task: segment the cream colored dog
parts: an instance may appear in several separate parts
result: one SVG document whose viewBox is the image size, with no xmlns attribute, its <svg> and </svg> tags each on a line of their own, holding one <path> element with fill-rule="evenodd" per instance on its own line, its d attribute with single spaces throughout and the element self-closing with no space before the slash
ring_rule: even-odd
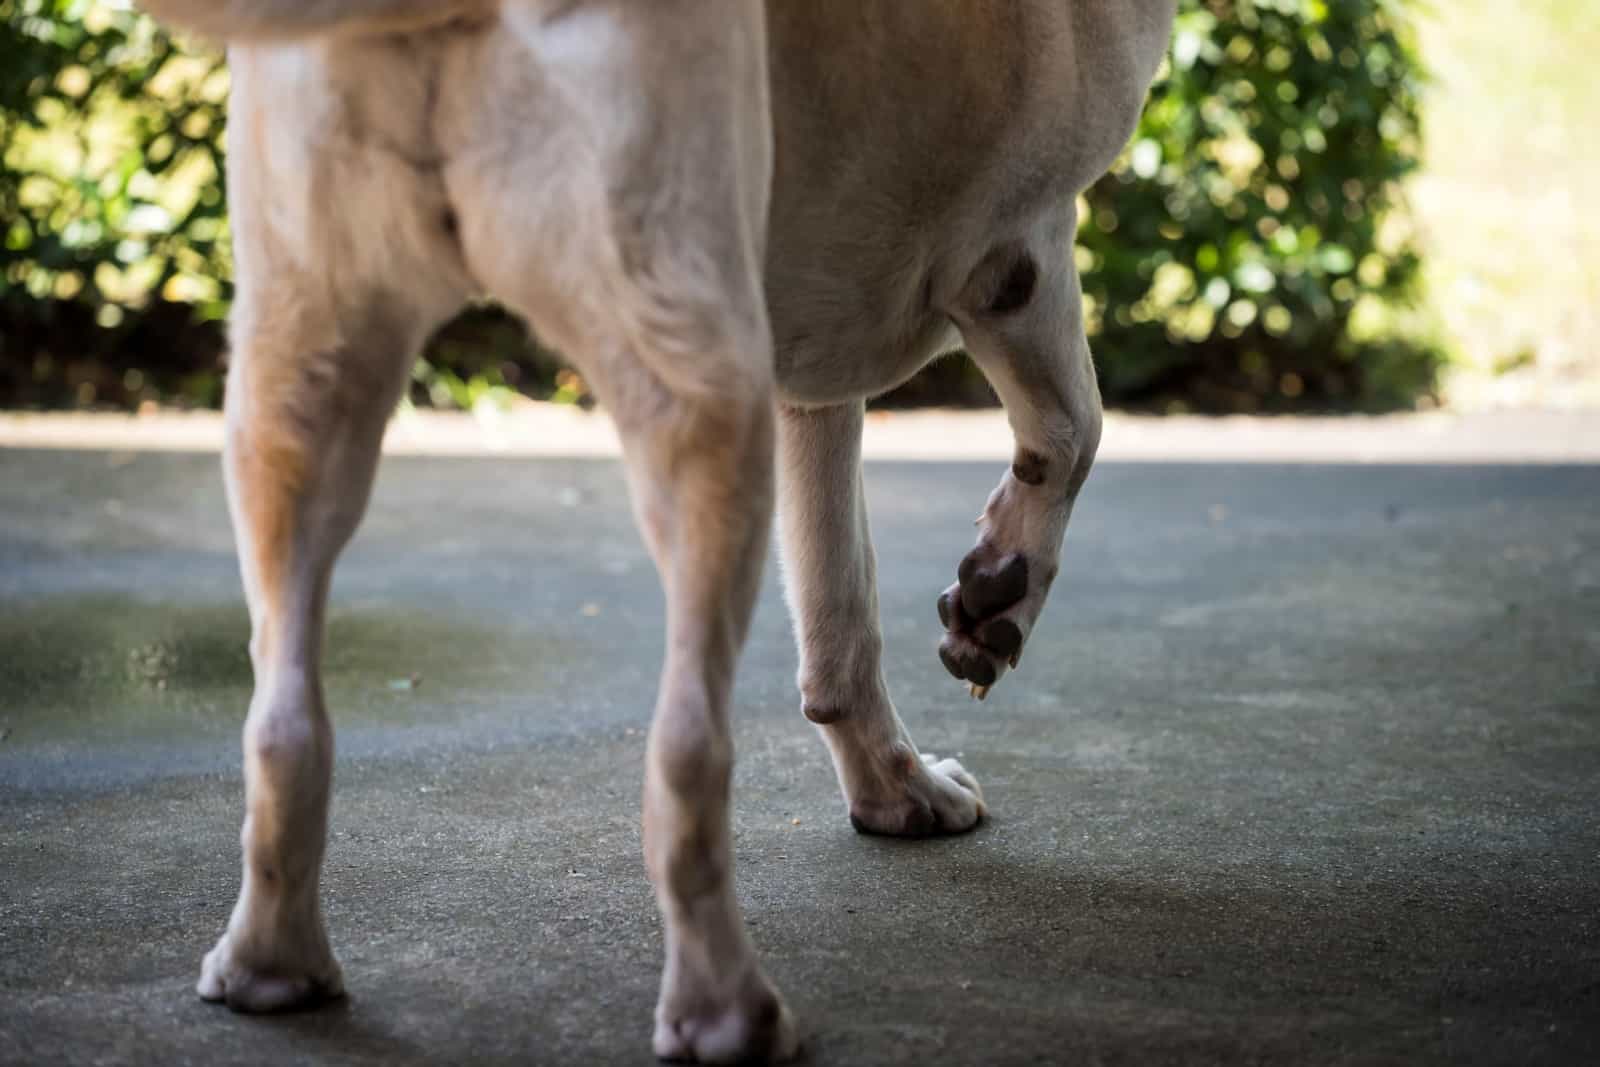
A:
<svg viewBox="0 0 1600 1067">
<path fill-rule="evenodd" d="M 1015 462 L 983 509 L 978 542 L 939 601 L 945 666 L 981 695 L 1016 661 L 1048 593 L 1072 505 L 1096 452 L 1102 422 L 1072 254 L 1075 194 L 1104 172 L 1129 136 L 1169 34 L 1174 0 L 146 0 L 153 13 L 231 43 L 230 183 L 238 289 L 227 405 L 226 479 L 252 621 L 256 688 L 244 731 L 247 806 L 242 890 L 226 932 L 204 961 L 199 994 L 251 1012 L 302 1006 L 342 991 L 317 902 L 333 750 L 318 674 L 329 574 L 364 510 L 385 426 L 423 339 L 468 299 L 488 292 L 522 313 L 584 372 L 619 425 L 637 515 L 668 595 L 668 647 L 648 750 L 644 803 L 645 858 L 664 918 L 667 956 L 653 1039 L 659 1056 L 710 1061 L 784 1057 L 795 1049 L 794 1023 L 759 966 L 734 898 L 729 822 L 729 693 L 757 588 L 776 491 L 788 593 L 800 647 L 802 708 L 829 745 L 853 824 L 864 832 L 917 835 L 968 830 L 985 812 L 978 784 L 957 762 L 919 755 L 886 690 L 859 460 L 864 398 L 900 383 L 960 336 L 1004 401 L 1017 441 Z"/>
</svg>

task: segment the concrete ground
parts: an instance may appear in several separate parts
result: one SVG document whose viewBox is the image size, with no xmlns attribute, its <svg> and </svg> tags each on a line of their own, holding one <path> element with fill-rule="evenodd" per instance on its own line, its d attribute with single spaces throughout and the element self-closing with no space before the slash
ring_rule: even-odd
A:
<svg viewBox="0 0 1600 1067">
<path fill-rule="evenodd" d="M 1600 465 L 1107 462 L 1096 467 L 1069 535 L 1062 580 L 1017 672 L 979 705 L 938 666 L 934 596 L 948 583 L 1001 466 L 991 461 L 870 463 L 890 684 L 923 749 L 958 754 L 983 782 L 994 816 L 973 835 L 912 844 L 852 833 L 823 749 L 799 714 L 787 623 L 772 568 L 738 686 L 738 889 L 764 959 L 800 1017 L 809 1061 L 817 1064 L 1600 1063 Z M 248 695 L 246 624 L 214 456 L 204 454 L 0 449 L 0 1061 L 7 1063 L 646 1063 L 661 934 L 640 860 L 637 807 L 645 728 L 661 650 L 661 596 L 630 519 L 614 459 L 392 457 L 337 581 L 326 673 L 341 745 L 324 900 L 352 997 L 332 1011 L 279 1018 L 237 1018 L 192 996 L 198 960 L 225 922 L 237 880 L 238 732 Z"/>
</svg>

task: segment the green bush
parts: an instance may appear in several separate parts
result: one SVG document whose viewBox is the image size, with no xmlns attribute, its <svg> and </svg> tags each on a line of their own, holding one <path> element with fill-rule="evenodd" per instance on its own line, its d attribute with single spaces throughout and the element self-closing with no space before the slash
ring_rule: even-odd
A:
<svg viewBox="0 0 1600 1067">
<path fill-rule="evenodd" d="M 1108 402 L 1215 410 L 1407 404 L 1432 389 L 1435 355 L 1398 335 L 1393 324 L 1414 290 L 1418 266 L 1399 203 L 1400 183 L 1418 156 L 1417 65 L 1399 0 L 1183 0 L 1174 47 L 1135 139 L 1114 170 L 1084 197 L 1078 250 L 1091 339 Z M 0 404 L 130 406 L 145 401 L 215 404 L 220 394 L 221 320 L 230 297 L 220 143 L 227 76 L 216 55 L 187 52 L 125 6 L 100 0 L 0 0 L 0 226 Z M 412 394 L 417 402 L 459 406 L 508 386 L 538 395 L 582 396 L 582 389 L 502 315 L 484 311 L 454 324 L 431 347 Z M 901 402 L 953 402 L 987 395 L 969 365 L 946 360 L 889 399 Z"/>
<path fill-rule="evenodd" d="M 1437 366 L 1436 353 L 1397 334 L 1394 320 L 1415 295 L 1419 265 L 1400 204 L 1401 181 L 1419 158 L 1418 63 L 1400 2 L 1387 0 L 1208 0 L 1182 4 L 1172 49 L 1134 139 L 1116 167 L 1084 199 L 1078 242 L 1089 329 L 1105 395 L 1114 401 L 1230 411 L 1313 406 L 1395 406 L 1429 392 Z"/>
<path fill-rule="evenodd" d="M 228 293 L 225 213 L 220 183 L 226 74 L 215 57 L 188 55 L 149 22 L 122 6 L 74 0 L 0 0 L 0 265 L 0 402 L 43 404 L 129 402 L 183 395 L 205 404 L 218 399 L 216 366 Z"/>
</svg>

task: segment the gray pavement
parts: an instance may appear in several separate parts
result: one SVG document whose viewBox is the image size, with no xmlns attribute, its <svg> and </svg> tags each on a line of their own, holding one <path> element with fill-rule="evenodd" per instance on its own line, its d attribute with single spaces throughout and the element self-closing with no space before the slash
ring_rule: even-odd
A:
<svg viewBox="0 0 1600 1067">
<path fill-rule="evenodd" d="M 999 465 L 943 462 L 869 464 L 891 686 L 923 749 L 959 755 L 984 783 L 994 817 L 972 836 L 916 844 L 858 837 L 849 828 L 822 748 L 796 710 L 795 661 L 772 567 L 739 683 L 736 845 L 740 896 L 766 961 L 800 1018 L 810 1063 L 1485 1063 L 1600 1063 L 1600 467 L 1100 464 L 1077 511 L 1061 581 L 1018 671 L 978 705 L 937 664 L 934 595 L 948 583 Z M 332 1011 L 272 1019 L 237 1018 L 192 997 L 198 959 L 225 922 L 237 879 L 237 736 L 247 697 L 246 625 L 214 457 L 204 455 L 0 450 L 0 1061 L 8 1063 L 645 1063 L 661 937 L 639 856 L 636 802 L 660 645 L 661 601 L 613 460 L 392 458 L 337 579 L 326 678 L 340 743 L 325 905 L 352 996 Z"/>
</svg>

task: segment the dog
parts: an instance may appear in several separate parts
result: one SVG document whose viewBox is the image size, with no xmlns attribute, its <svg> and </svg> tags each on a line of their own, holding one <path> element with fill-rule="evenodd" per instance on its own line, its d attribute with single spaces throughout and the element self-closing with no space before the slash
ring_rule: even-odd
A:
<svg viewBox="0 0 1600 1067">
<path fill-rule="evenodd" d="M 960 338 L 1004 403 L 1016 440 L 1014 461 L 982 510 L 977 541 L 938 600 L 944 666 L 980 696 L 1016 665 L 1056 574 L 1062 537 L 1101 436 L 1101 411 L 1073 257 L 1076 195 L 1110 166 L 1132 132 L 1171 31 L 1173 0 L 144 0 L 153 15 L 229 44 L 232 78 L 228 154 L 237 285 L 226 406 L 225 480 L 251 618 L 255 687 L 243 733 L 246 794 L 242 889 L 224 935 L 203 961 L 199 995 L 247 1012 L 304 1007 L 343 992 L 318 905 L 333 747 L 317 669 L 331 568 L 364 513 L 386 423 L 424 338 L 470 298 L 492 293 L 576 364 L 619 426 L 635 513 L 667 594 L 667 649 L 647 752 L 643 821 L 646 864 L 664 919 L 666 958 L 652 1041 L 659 1057 L 711 1062 L 782 1059 L 796 1051 L 795 1022 L 760 967 L 734 897 L 730 837 L 730 688 L 756 594 L 776 497 L 787 595 L 799 646 L 801 707 L 829 747 L 851 822 L 862 833 L 924 835 L 967 831 L 986 814 L 980 785 L 956 760 L 920 755 L 887 692 L 860 465 L 864 399 L 897 385 Z"/>
</svg>

